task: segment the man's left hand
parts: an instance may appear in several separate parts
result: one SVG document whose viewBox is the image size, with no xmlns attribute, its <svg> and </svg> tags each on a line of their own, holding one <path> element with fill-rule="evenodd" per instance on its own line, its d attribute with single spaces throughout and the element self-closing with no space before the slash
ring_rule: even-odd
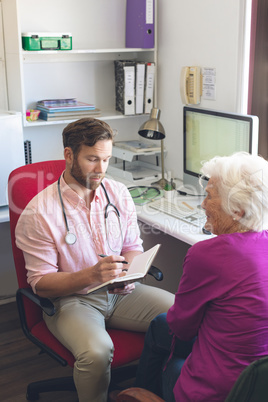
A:
<svg viewBox="0 0 268 402">
<path fill-rule="evenodd" d="M 135 283 L 130 283 L 132 284 L 125 285 L 124 287 L 120 288 L 116 288 L 114 289 L 109 291 L 109 293 L 114 294 L 122 295 L 126 295 L 132 293 L 132 292 L 135 288 Z"/>
</svg>

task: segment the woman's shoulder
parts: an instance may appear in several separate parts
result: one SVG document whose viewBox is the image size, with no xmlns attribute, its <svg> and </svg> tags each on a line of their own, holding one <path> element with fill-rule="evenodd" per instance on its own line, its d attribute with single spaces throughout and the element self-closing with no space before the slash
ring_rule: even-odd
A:
<svg viewBox="0 0 268 402">
<path fill-rule="evenodd" d="M 237 252 L 237 250 L 243 249 L 253 242 L 262 238 L 268 242 L 268 234 L 267 230 L 262 232 L 252 232 L 240 233 L 224 234 L 216 236 L 212 238 L 201 241 L 193 245 L 189 250 L 190 254 L 193 255 L 206 254 L 208 253 L 216 255 L 218 252 L 220 255 L 227 254 L 232 254 L 232 252 Z"/>
<path fill-rule="evenodd" d="M 196 259 L 201 259 L 204 261 L 217 259 L 218 257 L 222 258 L 225 253 L 232 254 L 232 250 L 236 246 L 236 242 L 229 237 L 231 236 L 225 235 L 220 235 L 210 238 L 212 239 L 207 239 L 194 244 L 188 251 L 188 255 L 191 259 L 195 258 Z"/>
<path fill-rule="evenodd" d="M 214 236 L 216 237 L 212 237 L 209 239 L 202 240 L 194 244 L 190 249 L 192 252 L 196 252 L 201 249 L 208 249 L 213 247 L 217 247 L 222 245 L 222 241 L 221 236 Z"/>
</svg>

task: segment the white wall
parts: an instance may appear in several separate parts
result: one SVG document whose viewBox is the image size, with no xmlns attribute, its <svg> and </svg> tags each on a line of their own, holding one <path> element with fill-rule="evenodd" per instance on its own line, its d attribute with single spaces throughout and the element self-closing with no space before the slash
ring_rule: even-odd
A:
<svg viewBox="0 0 268 402">
<path fill-rule="evenodd" d="M 2 5 L 0 1 L 0 110 L 6 110 L 7 108 L 7 95 L 6 80 L 5 59 L 5 53 L 3 35 L 2 13 Z"/>
<path fill-rule="evenodd" d="M 180 75 L 181 67 L 195 65 L 202 67 L 209 67 L 216 68 L 216 101 L 201 100 L 200 107 L 239 113 L 238 106 L 240 101 L 239 97 L 240 91 L 241 64 L 243 49 L 243 21 L 245 0 L 158 0 L 158 106 L 161 110 L 161 121 L 165 128 L 166 133 L 165 146 L 168 152 L 165 163 L 166 170 L 171 170 L 172 176 L 182 178 L 182 115 L 183 107 L 180 97 Z"/>
<path fill-rule="evenodd" d="M 159 41 L 158 70 L 158 106 L 161 110 L 161 119 L 166 131 L 165 147 L 167 148 L 166 168 L 172 171 L 174 177 L 182 177 L 182 104 L 179 91 L 180 85 L 179 81 L 181 67 L 188 65 L 198 65 L 202 67 L 216 67 L 216 82 L 217 88 L 216 101 L 201 101 L 201 107 L 236 112 L 239 101 L 242 50 L 243 17 L 245 0 L 158 0 L 158 37 Z M 62 153 L 61 136 L 59 131 L 63 126 L 56 126 L 49 133 L 47 127 L 42 129 L 37 133 L 28 129 L 27 138 L 33 141 L 33 152 L 38 159 L 42 160 L 40 153 L 50 151 L 51 159 L 61 157 Z M 16 294 L 17 284 L 12 259 L 11 244 L 5 245 L 0 250 L 0 255 L 6 270 L 2 277 L 3 289 L 0 289 L 0 295 Z M 9 240 L 9 232 L 8 223 L 0 225 L 0 235 Z M 123 121 L 120 125 L 123 131 Z M 185 249 L 180 255 L 185 255 Z M 173 244 L 169 238 L 169 243 Z"/>
</svg>

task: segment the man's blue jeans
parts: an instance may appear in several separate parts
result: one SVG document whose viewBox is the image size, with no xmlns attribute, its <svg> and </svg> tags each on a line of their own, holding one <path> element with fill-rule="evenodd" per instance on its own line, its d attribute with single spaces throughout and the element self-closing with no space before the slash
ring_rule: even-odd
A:
<svg viewBox="0 0 268 402">
<path fill-rule="evenodd" d="M 147 389 L 161 397 L 167 402 L 174 402 L 173 389 L 181 371 L 182 366 L 186 358 L 191 352 L 194 341 L 185 342 L 176 338 L 176 341 L 173 355 L 169 360 L 173 336 L 169 331 L 168 325 L 166 321 L 166 312 L 153 319 L 146 334 L 144 347 L 137 371 L 136 386 Z"/>
</svg>

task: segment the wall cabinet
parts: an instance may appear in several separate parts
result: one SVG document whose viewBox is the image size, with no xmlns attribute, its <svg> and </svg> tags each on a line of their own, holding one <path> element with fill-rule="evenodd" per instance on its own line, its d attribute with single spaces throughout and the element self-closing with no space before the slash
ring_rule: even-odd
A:
<svg viewBox="0 0 268 402">
<path fill-rule="evenodd" d="M 28 0 L 2 0 L 3 6 L 9 109 L 22 112 L 25 139 L 29 139 L 36 143 L 36 136 L 43 135 L 40 126 L 46 126 L 46 132 L 52 132 L 51 126 L 61 126 L 55 129 L 54 133 L 62 132 L 62 124 L 68 124 L 69 121 L 48 122 L 41 120 L 34 122 L 27 122 L 25 116 L 26 109 L 35 107 L 36 101 L 40 99 L 76 97 L 78 100 L 95 104 L 97 108 L 101 109 L 101 118 L 108 121 L 113 120 L 112 126 L 118 130 L 121 139 L 125 139 L 126 133 L 133 136 L 137 131 L 139 126 L 148 116 L 127 117 L 115 111 L 115 98 L 114 59 L 120 59 L 139 60 L 143 61 L 156 62 L 156 49 L 133 49 L 125 48 L 125 22 L 126 0 L 65 0 L 47 0 L 43 2 Z M 21 43 L 21 34 L 28 32 L 68 32 L 72 33 L 73 47 L 72 51 L 23 51 Z M 37 153 L 33 151 L 33 162 L 41 157 L 34 158 Z M 37 151 L 39 144 L 33 144 Z M 47 158 L 56 157 L 50 153 Z M 120 120 L 128 120 L 120 124 Z"/>
</svg>

